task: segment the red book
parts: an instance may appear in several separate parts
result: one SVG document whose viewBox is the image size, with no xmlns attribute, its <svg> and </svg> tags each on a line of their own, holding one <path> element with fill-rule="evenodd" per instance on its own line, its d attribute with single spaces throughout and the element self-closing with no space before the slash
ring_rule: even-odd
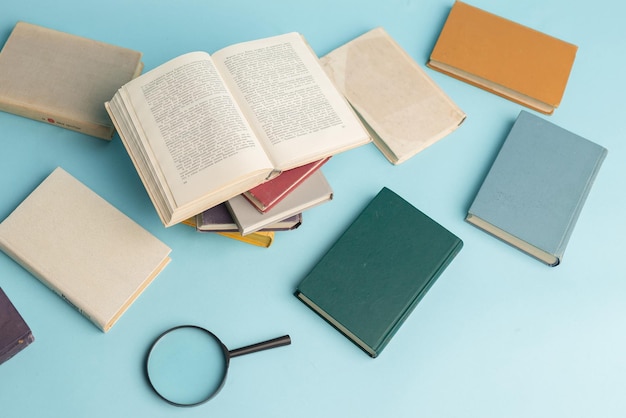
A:
<svg viewBox="0 0 626 418">
<path fill-rule="evenodd" d="M 307 178 L 324 164 L 330 157 L 329 157 L 292 169 L 284 171 L 278 176 L 249 190 L 243 194 L 259 211 L 263 213 L 269 210 L 284 198 Z"/>
</svg>

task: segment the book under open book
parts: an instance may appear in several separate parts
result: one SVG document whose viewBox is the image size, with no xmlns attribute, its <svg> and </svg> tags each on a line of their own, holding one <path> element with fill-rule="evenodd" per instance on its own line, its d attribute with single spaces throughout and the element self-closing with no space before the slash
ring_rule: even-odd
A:
<svg viewBox="0 0 626 418">
<path fill-rule="evenodd" d="M 300 185 L 331 158 L 329 157 L 285 171 L 278 176 L 255 187 L 243 193 L 243 196 L 261 212 L 266 212 L 270 210 L 274 207 L 293 191 L 297 189 Z"/>
<path fill-rule="evenodd" d="M 181 223 L 195 228 L 198 232 L 205 233 L 212 233 L 232 239 L 261 247 L 268 248 L 274 242 L 275 236 L 274 230 L 258 231 L 244 236 L 237 230 L 237 227 L 224 204 L 219 205 L 210 209 L 221 208 L 226 214 L 233 226 L 233 231 L 217 230 L 203 230 L 198 228 L 197 221 L 201 219 L 201 214 L 184 221 Z"/>
<path fill-rule="evenodd" d="M 193 225 L 198 232 L 234 232 L 241 233 L 239 228 L 229 210 L 226 201 L 213 207 L 193 217 Z M 265 226 L 258 231 L 284 231 L 298 228 L 302 222 L 302 213 L 284 218 Z M 188 220 L 183 222 L 192 225 Z"/>
<path fill-rule="evenodd" d="M 303 212 L 313 207 L 332 200 L 333 194 L 333 190 L 322 172 L 319 169 L 299 185 L 296 189 L 270 210 L 264 213 L 259 212 L 243 195 L 239 195 L 227 200 L 226 205 L 238 227 L 239 231 L 244 235 L 258 231 L 271 225 Z"/>
<path fill-rule="evenodd" d="M 288 34 L 232 45 L 210 55 L 205 52 L 193 52 L 178 57 L 152 70 L 123 86 L 105 105 L 164 225 L 171 226 L 259 185 L 279 172 L 300 166 L 370 142 L 369 135 L 346 100 L 336 89 L 321 67 L 317 57 L 300 34 Z"/>
</svg>

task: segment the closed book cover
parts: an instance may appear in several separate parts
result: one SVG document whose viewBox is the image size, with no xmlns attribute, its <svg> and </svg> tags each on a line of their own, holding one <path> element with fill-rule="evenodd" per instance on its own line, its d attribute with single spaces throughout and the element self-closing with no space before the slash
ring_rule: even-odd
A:
<svg viewBox="0 0 626 418">
<path fill-rule="evenodd" d="M 577 46 L 462 2 L 455 1 L 432 52 L 427 66 L 543 113 L 550 115 L 561 102 L 577 52 Z"/>
<path fill-rule="evenodd" d="M 73 306 L 103 331 L 109 330 L 170 260 L 170 248 L 60 167 L 54 170 L 9 216 L 0 223 L 0 248 L 8 255 Z"/>
<path fill-rule="evenodd" d="M 295 295 L 372 357 L 378 356 L 429 289 L 462 248 L 463 244 L 459 238 L 388 188 L 383 188 L 339 238 L 297 287 Z"/>
<path fill-rule="evenodd" d="M 222 203 L 199 214 L 195 218 L 195 226 L 198 232 L 235 232 L 239 233 L 239 229 L 225 203 Z M 278 220 L 264 227 L 259 231 L 282 231 L 294 229 L 300 226 L 302 222 L 302 213 L 297 213 L 286 218 Z"/>
<path fill-rule="evenodd" d="M 292 169 L 283 171 L 280 175 L 245 192 L 243 194 L 259 211 L 266 212 L 272 208 L 298 186 L 307 178 L 329 160 L 329 157 Z"/>
<path fill-rule="evenodd" d="M 468 211 L 466 220 L 471 223 L 551 266 L 559 264 L 586 199 L 607 152 L 605 148 L 528 112 L 522 111 L 513 125 Z"/>
<path fill-rule="evenodd" d="M 140 74 L 143 67 L 140 52 L 24 22 L 18 21 L 0 53 L 0 110 L 80 132 L 110 141 L 114 131 L 113 124 L 104 107 L 104 102 L 110 99 L 120 87 Z"/>
<path fill-rule="evenodd" d="M 236 196 L 226 201 L 226 205 L 243 236 L 260 230 L 283 219 L 299 214 L 306 210 L 323 203 L 331 200 L 333 195 L 333 191 L 326 179 L 321 170 L 317 170 L 272 209 L 264 213 L 259 212 L 246 198 L 241 195 Z"/>
<path fill-rule="evenodd" d="M 34 341 L 34 337 L 29 327 L 1 287 L 0 289 L 0 364 L 5 362 L 25 348 Z"/>
<path fill-rule="evenodd" d="M 457 129 L 467 116 L 395 40 L 381 27 L 377 27 L 354 39 L 325 55 L 320 61 L 327 73 L 357 112 L 369 130 L 375 144 L 391 163 L 400 164 Z"/>
</svg>

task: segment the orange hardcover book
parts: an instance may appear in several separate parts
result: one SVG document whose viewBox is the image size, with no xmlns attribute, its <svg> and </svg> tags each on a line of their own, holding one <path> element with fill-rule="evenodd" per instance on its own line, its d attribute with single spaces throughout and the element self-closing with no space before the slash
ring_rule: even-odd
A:
<svg viewBox="0 0 626 418">
<path fill-rule="evenodd" d="M 562 99 L 578 47 L 572 44 L 456 0 L 451 10 L 426 66 L 546 114 L 552 114 Z"/>
</svg>

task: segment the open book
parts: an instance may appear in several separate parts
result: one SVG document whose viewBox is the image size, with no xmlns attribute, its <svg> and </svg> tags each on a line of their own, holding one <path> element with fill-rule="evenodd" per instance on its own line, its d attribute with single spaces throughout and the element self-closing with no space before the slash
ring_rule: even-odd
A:
<svg viewBox="0 0 626 418">
<path fill-rule="evenodd" d="M 232 45 L 214 53 L 194 52 L 180 56 L 127 83 L 105 105 L 164 225 L 171 226 L 246 191 L 279 173 L 370 142 L 369 135 L 345 99 L 336 89 L 321 67 L 317 57 L 300 34 L 290 33 L 283 35 Z"/>
</svg>

